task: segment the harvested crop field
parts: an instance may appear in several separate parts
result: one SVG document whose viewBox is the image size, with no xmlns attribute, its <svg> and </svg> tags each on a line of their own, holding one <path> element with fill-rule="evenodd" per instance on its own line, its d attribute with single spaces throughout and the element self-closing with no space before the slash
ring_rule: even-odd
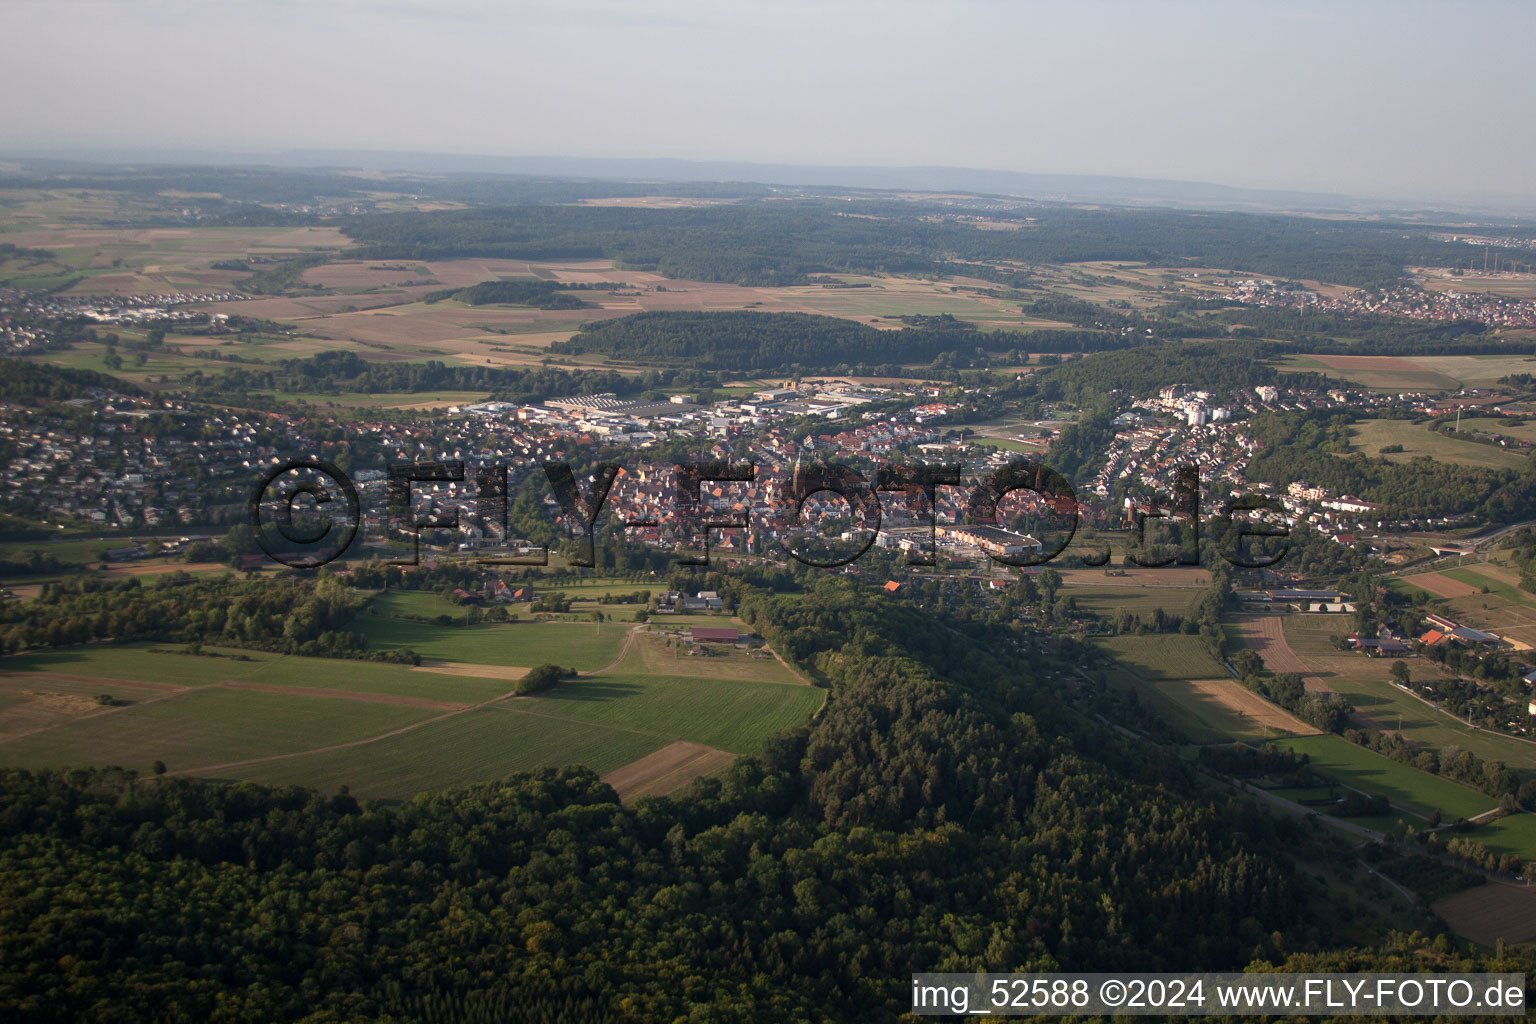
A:
<svg viewBox="0 0 1536 1024">
<path fill-rule="evenodd" d="M 1404 577 L 1405 581 L 1438 597 L 1457 598 L 1480 593 L 1479 588 L 1437 572 Z"/>
<path fill-rule="evenodd" d="M 498 679 L 514 681 L 526 674 L 527 669 L 522 667 L 480 664 L 446 661 L 424 661 L 421 665 L 413 667 L 412 671 L 486 679 Z"/>
<path fill-rule="evenodd" d="M 1354 381 L 1368 388 L 1384 390 L 1449 390 L 1460 386 L 1458 381 L 1415 360 L 1399 357 L 1308 354 L 1298 357 L 1310 368 L 1320 367 L 1333 371 L 1333 375 Z"/>
<path fill-rule="evenodd" d="M 1323 693 L 1334 691 L 1306 665 L 1291 649 L 1283 634 L 1283 620 L 1277 616 L 1245 616 L 1238 621 L 1240 635 L 1246 647 L 1257 652 L 1269 670 L 1278 673 L 1287 672 L 1300 674 L 1307 691 Z"/>
<path fill-rule="evenodd" d="M 1175 698 L 1192 707 L 1207 707 L 1219 713 L 1215 717 L 1233 717 L 1241 723 L 1258 726 L 1262 730 L 1268 730 L 1295 735 L 1317 735 L 1320 730 L 1310 725 L 1231 679 L 1208 680 L 1172 681 L 1158 684 L 1158 688 L 1166 692 L 1176 689 L 1182 692 Z"/>
<path fill-rule="evenodd" d="M 1485 945 L 1494 945 L 1500 938 L 1509 943 L 1521 942 L 1536 938 L 1536 890 L 1491 881 L 1455 894 L 1434 904 L 1432 909 L 1459 934 Z"/>
<path fill-rule="evenodd" d="M 605 775 L 601 780 L 612 786 L 622 801 L 628 803 L 642 796 L 660 796 L 676 791 L 694 779 L 712 773 L 733 761 L 736 755 L 701 744 L 684 741 L 677 741 Z"/>
</svg>

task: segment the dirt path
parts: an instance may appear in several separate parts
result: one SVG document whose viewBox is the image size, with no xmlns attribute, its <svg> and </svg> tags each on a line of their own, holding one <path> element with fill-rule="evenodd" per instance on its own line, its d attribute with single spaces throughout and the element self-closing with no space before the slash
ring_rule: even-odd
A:
<svg viewBox="0 0 1536 1024">
<path fill-rule="evenodd" d="M 307 696 L 426 708 L 435 710 L 456 711 L 468 708 L 468 704 L 406 696 L 354 691 L 236 681 L 224 681 L 218 684 L 224 688 L 287 695 Z"/>
<path fill-rule="evenodd" d="M 432 716 L 376 735 L 315 748 L 210 765 L 202 765 L 167 773 L 166 777 L 185 775 L 204 774 L 286 759 L 359 747 L 406 733 L 424 726 L 500 702 L 516 696 L 515 691 L 510 691 L 474 704 L 462 705 L 455 710 Z"/>
<path fill-rule="evenodd" d="M 578 677 L 588 677 L 602 674 L 616 669 L 628 653 L 637 636 L 649 627 L 645 624 L 639 624 L 630 628 L 618 654 L 611 662 L 597 669 L 578 673 Z"/>
</svg>

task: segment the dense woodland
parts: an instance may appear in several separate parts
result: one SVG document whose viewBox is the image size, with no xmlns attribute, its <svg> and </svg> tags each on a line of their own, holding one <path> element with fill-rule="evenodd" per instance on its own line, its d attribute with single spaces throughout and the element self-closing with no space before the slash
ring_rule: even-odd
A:
<svg viewBox="0 0 1536 1024">
<path fill-rule="evenodd" d="M 1089 210 L 1043 204 L 1017 214 L 993 214 L 998 220 L 1017 220 L 1016 231 L 986 231 L 940 218 L 952 214 L 949 208 L 868 198 L 854 203 L 804 199 L 795 203 L 753 201 L 696 209 L 662 210 L 545 205 L 506 206 L 428 213 L 379 214 L 345 219 L 342 228 L 358 243 L 357 254 L 366 259 L 425 259 L 463 257 L 523 259 L 606 259 L 673 277 L 761 286 L 807 284 L 814 275 L 839 272 L 937 273 L 950 269 L 952 260 L 1063 263 L 1097 260 L 1141 261 L 1157 265 L 1219 267 L 1278 277 L 1323 280 L 1360 286 L 1396 284 L 1405 265 L 1451 265 L 1463 259 L 1465 247 L 1434 239 L 1425 227 L 1279 216 L 1124 209 Z"/>
<path fill-rule="evenodd" d="M 435 360 L 420 362 L 369 362 L 351 351 L 336 350 L 300 359 L 285 359 L 266 367 L 235 367 L 218 374 L 192 373 L 186 382 L 212 399 L 233 392 L 264 391 L 333 394 L 343 392 L 377 394 L 446 390 L 483 391 L 490 397 L 529 404 L 555 397 L 608 392 L 630 394 L 661 387 L 711 387 L 719 382 L 718 376 L 689 370 L 665 370 L 639 375 L 603 370 L 569 370 L 547 367 L 525 369 L 449 364 Z"/>
</svg>

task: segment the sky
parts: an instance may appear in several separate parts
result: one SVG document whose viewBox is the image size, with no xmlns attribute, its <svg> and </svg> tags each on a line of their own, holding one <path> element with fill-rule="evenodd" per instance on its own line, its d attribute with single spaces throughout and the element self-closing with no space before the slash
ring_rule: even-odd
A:
<svg viewBox="0 0 1536 1024">
<path fill-rule="evenodd" d="M 1411 199 L 1536 198 L 1536 82 L 1530 75 L 1536 4 L 1524 2 L 1155 2 L 979 0 L 775 0 L 758 4 L 717 0 L 560 0 L 3 0 L 0 14 L 0 153 L 36 152 L 45 147 L 151 146 L 256 152 L 316 148 L 529 156 L 650 157 L 830 165 L 926 165 L 1170 179 Z"/>
</svg>

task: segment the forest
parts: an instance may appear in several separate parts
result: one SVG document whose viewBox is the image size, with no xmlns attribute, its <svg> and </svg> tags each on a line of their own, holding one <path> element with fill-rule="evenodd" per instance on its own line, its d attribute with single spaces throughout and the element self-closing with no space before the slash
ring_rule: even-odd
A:
<svg viewBox="0 0 1536 1024">
<path fill-rule="evenodd" d="M 385 394 L 441 390 L 485 391 L 505 400 L 532 403 L 553 397 L 607 392 L 630 393 L 642 386 L 661 386 L 661 376 L 638 377 L 613 371 L 592 370 L 574 371 L 543 367 L 527 369 L 500 367 L 453 365 L 438 361 L 380 363 L 364 360 L 354 352 L 338 350 L 303 358 L 285 359 L 269 367 L 236 366 L 216 375 L 194 371 L 186 376 L 186 383 L 215 399 L 233 393 L 252 391 Z M 703 381 L 694 374 L 673 372 L 665 377 L 687 387 L 689 383 L 715 384 L 713 377 Z"/>
<path fill-rule="evenodd" d="M 1042 204 L 1016 215 L 994 214 L 1000 220 L 1018 220 L 1018 230 L 986 231 L 935 217 L 949 207 L 890 201 L 873 194 L 855 202 L 803 198 L 793 203 L 757 200 L 695 209 L 663 210 L 546 205 L 484 206 L 473 210 L 364 215 L 342 219 L 341 227 L 357 243 L 355 255 L 367 259 L 432 259 L 462 257 L 521 259 L 606 259 L 672 277 L 760 286 L 806 284 L 816 273 L 941 273 L 955 260 L 1060 263 L 1101 260 L 1135 261 L 1164 266 L 1218 267 L 1278 277 L 1316 279 L 1364 287 L 1398 283 L 1406 265 L 1450 265 L 1461 261 L 1464 247 L 1435 239 L 1425 226 L 1247 214 L 1118 209 L 1092 210 Z"/>
</svg>

